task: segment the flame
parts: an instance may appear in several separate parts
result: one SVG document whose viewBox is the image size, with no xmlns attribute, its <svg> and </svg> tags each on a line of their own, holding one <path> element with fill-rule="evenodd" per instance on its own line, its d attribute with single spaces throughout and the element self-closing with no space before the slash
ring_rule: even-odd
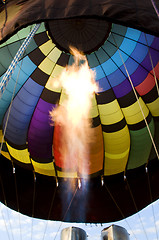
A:
<svg viewBox="0 0 159 240">
<path fill-rule="evenodd" d="M 74 64 L 71 66 L 67 66 L 54 84 L 59 85 L 63 88 L 63 94 L 67 96 L 61 101 L 57 108 L 53 109 L 50 114 L 53 122 L 61 127 L 62 130 L 60 151 L 62 162 L 63 160 L 64 169 L 70 168 L 74 171 L 80 172 L 80 174 L 87 176 L 89 172 L 89 145 L 93 138 L 93 130 L 91 127 L 90 111 L 91 105 L 91 100 L 94 93 L 98 91 L 98 87 L 95 81 L 95 72 L 89 68 L 87 60 L 85 56 L 80 53 L 75 49 L 71 49 L 71 51 L 74 56 Z"/>
</svg>

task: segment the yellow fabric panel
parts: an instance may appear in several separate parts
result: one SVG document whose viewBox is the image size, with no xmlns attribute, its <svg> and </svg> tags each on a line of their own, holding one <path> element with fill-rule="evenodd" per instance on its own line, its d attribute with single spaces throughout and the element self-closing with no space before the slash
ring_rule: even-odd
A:
<svg viewBox="0 0 159 240">
<path fill-rule="evenodd" d="M 126 151 L 119 154 L 112 154 L 105 152 L 105 157 L 107 157 L 107 158 L 115 160 L 115 159 L 118 160 L 122 158 L 123 158 L 129 154 L 129 150 L 131 149 L 127 149 Z"/>
<path fill-rule="evenodd" d="M 9 153 L 2 150 L 1 149 L 1 154 L 8 159 L 11 160 Z M 3 140 L 3 144 L 6 144 L 5 139 L 4 141 L 3 138 L 2 130 L 0 130 L 0 145 L 2 143 L 2 139 Z"/>
<path fill-rule="evenodd" d="M 62 105 L 64 101 L 69 97 L 67 95 L 64 91 L 63 89 L 60 96 L 60 99 L 59 104 Z"/>
<path fill-rule="evenodd" d="M 40 68 L 38 69 L 40 69 L 47 74 L 50 75 L 54 68 L 55 64 L 55 63 L 50 60 L 50 59 L 46 57 L 40 64 L 38 67 Z"/>
<path fill-rule="evenodd" d="M 49 176 L 55 176 L 55 169 L 53 163 L 54 162 L 48 163 L 41 163 L 35 162 L 32 158 L 31 160 L 32 164 L 36 173 L 37 173 Z"/>
<path fill-rule="evenodd" d="M 31 164 L 30 160 L 29 155 L 28 149 L 18 150 L 14 148 L 13 148 L 7 143 L 6 143 L 10 154 L 11 156 L 20 162 L 27 164 Z"/>
<path fill-rule="evenodd" d="M 116 99 L 114 101 L 106 104 L 98 105 L 98 107 L 100 114 L 101 123 L 104 125 L 108 125 L 116 123 L 122 120 L 123 119 L 123 115 L 119 105 Z"/>
<path fill-rule="evenodd" d="M 124 128 L 116 132 L 108 133 L 103 132 L 104 141 L 105 149 L 106 152 L 112 154 L 116 154 L 124 152 L 130 147 L 130 136 L 129 131 L 127 126 L 124 127 Z"/>
<path fill-rule="evenodd" d="M 47 56 L 52 50 L 55 46 L 55 44 L 53 44 L 52 40 L 48 40 L 48 41 L 44 43 L 44 44 L 39 47 L 39 48 L 44 55 Z"/>
<path fill-rule="evenodd" d="M 46 88 L 52 91 L 57 92 L 61 92 L 61 88 L 62 87 L 58 86 L 57 79 L 56 79 L 51 76 L 50 76 L 45 86 Z"/>
<path fill-rule="evenodd" d="M 140 104 L 145 117 L 146 119 L 147 115 L 148 117 L 149 111 L 146 105 L 141 98 L 139 98 L 139 102 L 138 104 L 138 101 L 135 102 L 135 103 L 128 107 L 124 108 L 122 108 L 123 113 L 125 117 L 127 124 L 135 124 L 141 122 L 144 118 L 139 105 L 140 102 Z"/>
<path fill-rule="evenodd" d="M 56 63 L 60 56 L 62 52 L 57 48 L 56 47 L 49 53 L 48 57 L 50 60 Z"/>
<path fill-rule="evenodd" d="M 107 163 L 105 166 L 104 171 L 104 175 L 110 175 L 117 174 L 123 172 L 124 172 L 126 165 L 129 154 L 129 150 L 126 150 L 128 151 L 124 151 L 126 152 L 120 155 L 117 155 L 117 158 L 112 158 L 112 156 L 105 154 L 105 156 Z"/>
<path fill-rule="evenodd" d="M 91 107 L 89 115 L 90 115 L 90 118 L 94 118 L 98 116 L 99 114 L 97 106 L 96 97 L 95 99 L 95 94 L 94 94 L 91 100 Z"/>
<path fill-rule="evenodd" d="M 0 130 L 0 143 L 2 143 L 3 135 L 2 130 Z M 5 140 L 4 141 L 5 143 Z"/>
<path fill-rule="evenodd" d="M 147 106 L 149 109 L 152 115 L 152 116 L 156 117 L 159 116 L 159 96 L 154 102 L 147 104 Z"/>
<path fill-rule="evenodd" d="M 105 147 L 105 154 L 104 173 L 106 175 L 114 174 L 124 171 L 127 163 L 129 151 L 130 149 L 130 138 L 129 131 L 127 126 L 124 127 L 124 128 L 119 131 L 111 133 L 107 133 L 103 132 L 104 141 Z"/>
<path fill-rule="evenodd" d="M 64 69 L 65 68 L 61 66 L 57 64 L 56 64 L 54 69 L 53 70 L 51 74 L 52 77 L 57 78 L 59 77 Z"/>
<path fill-rule="evenodd" d="M 8 152 L 2 151 L 1 150 L 1 154 L 6 158 L 10 160 L 11 160 L 11 158 Z"/>
<path fill-rule="evenodd" d="M 57 177 L 68 178 L 77 178 L 78 176 L 77 177 L 77 172 L 67 172 L 57 171 Z"/>
</svg>

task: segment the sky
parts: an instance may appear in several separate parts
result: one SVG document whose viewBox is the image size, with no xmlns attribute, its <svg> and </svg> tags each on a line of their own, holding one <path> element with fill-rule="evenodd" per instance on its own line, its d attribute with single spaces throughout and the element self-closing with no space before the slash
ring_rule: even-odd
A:
<svg viewBox="0 0 159 240">
<path fill-rule="evenodd" d="M 130 235 L 130 240 L 155 240 L 159 239 L 159 200 L 158 200 L 144 209 L 138 213 L 128 218 L 118 222 L 112 223 L 107 223 L 102 225 L 100 224 L 94 225 L 96 224 L 90 224 L 68 223 L 49 221 L 38 219 L 31 218 L 16 212 L 8 208 L 2 204 L 0 204 L 0 239 L 7 240 L 60 240 L 60 236 L 61 230 L 69 226 L 73 226 L 81 228 L 86 231 L 88 236 L 88 240 L 101 240 L 101 232 L 104 228 L 109 226 L 113 224 L 124 227 Z"/>
</svg>

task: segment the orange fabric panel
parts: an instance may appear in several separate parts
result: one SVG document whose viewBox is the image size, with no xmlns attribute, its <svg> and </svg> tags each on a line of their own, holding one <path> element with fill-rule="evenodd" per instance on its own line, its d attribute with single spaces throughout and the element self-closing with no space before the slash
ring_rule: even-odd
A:
<svg viewBox="0 0 159 240">
<path fill-rule="evenodd" d="M 94 130 L 94 134 L 91 144 L 90 142 L 89 151 L 89 158 L 87 162 L 86 161 L 86 166 L 79 166 L 79 173 L 87 174 L 87 171 L 89 175 L 98 172 L 103 169 L 104 151 L 104 149 L 103 138 L 101 125 L 100 125 L 93 129 Z"/>
</svg>

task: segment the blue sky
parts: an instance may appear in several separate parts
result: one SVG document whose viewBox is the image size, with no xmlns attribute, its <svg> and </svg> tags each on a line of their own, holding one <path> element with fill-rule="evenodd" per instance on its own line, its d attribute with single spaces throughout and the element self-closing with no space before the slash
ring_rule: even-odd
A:
<svg viewBox="0 0 159 240">
<path fill-rule="evenodd" d="M 100 235 L 102 230 L 106 227 L 110 226 L 113 223 L 102 224 L 104 225 L 99 224 L 95 225 L 96 224 L 89 224 L 65 223 L 60 222 L 48 221 L 37 219 L 35 219 L 25 216 L 7 208 L 4 205 L 0 204 L 0 239 L 7 240 L 60 240 L 60 233 L 62 229 L 66 227 L 73 226 L 79 227 L 85 230 L 88 236 L 88 240 L 100 240 Z M 126 228 L 130 235 L 130 240 L 157 240 L 159 236 L 159 200 L 147 207 L 138 213 L 124 220 L 114 223 L 115 224 Z M 156 223 L 155 225 L 154 220 Z"/>
</svg>

